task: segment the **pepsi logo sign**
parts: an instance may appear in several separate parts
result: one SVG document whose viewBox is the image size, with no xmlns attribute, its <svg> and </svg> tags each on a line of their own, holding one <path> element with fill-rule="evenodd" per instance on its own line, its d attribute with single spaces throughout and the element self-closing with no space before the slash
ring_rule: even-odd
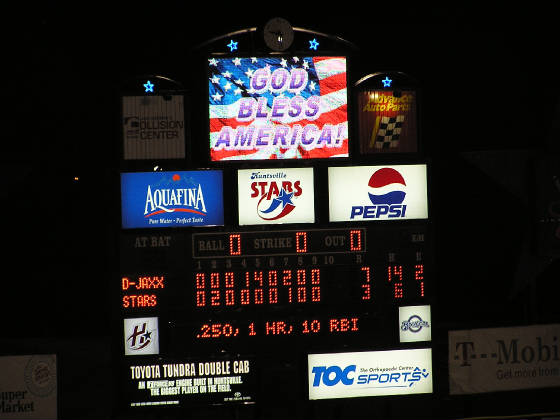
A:
<svg viewBox="0 0 560 420">
<path fill-rule="evenodd" d="M 330 221 L 368 221 L 385 220 L 424 219 L 428 217 L 427 206 L 426 165 L 396 165 L 394 166 L 338 167 L 329 167 L 329 203 Z"/>
</svg>

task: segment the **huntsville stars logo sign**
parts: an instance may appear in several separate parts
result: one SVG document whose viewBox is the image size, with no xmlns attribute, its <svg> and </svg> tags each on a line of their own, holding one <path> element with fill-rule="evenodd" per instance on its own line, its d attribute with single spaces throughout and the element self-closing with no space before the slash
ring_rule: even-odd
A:
<svg viewBox="0 0 560 420">
<path fill-rule="evenodd" d="M 297 223 L 314 223 L 314 215 L 313 168 L 299 168 L 283 169 L 268 169 L 242 170 L 238 171 L 239 213 L 239 225 L 256 224 Z"/>
</svg>

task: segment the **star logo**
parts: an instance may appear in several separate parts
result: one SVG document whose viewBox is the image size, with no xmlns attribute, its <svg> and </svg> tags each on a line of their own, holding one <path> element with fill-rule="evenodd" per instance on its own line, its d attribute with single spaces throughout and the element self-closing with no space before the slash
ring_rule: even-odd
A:
<svg viewBox="0 0 560 420">
<path fill-rule="evenodd" d="M 143 84 L 146 93 L 150 92 L 153 93 L 154 91 L 154 84 L 152 83 L 148 80 L 145 84 Z"/>
<path fill-rule="evenodd" d="M 318 41 L 314 38 L 313 40 L 309 41 L 310 47 L 309 45 L 309 49 L 313 50 L 317 50 L 317 48 L 319 45 Z"/>
<path fill-rule="evenodd" d="M 229 44 L 226 46 L 231 49 L 229 50 L 232 52 L 238 48 L 238 42 L 234 42 L 232 39 Z"/>
<path fill-rule="evenodd" d="M 267 194 L 263 194 L 257 206 L 258 212 L 260 217 L 265 220 L 275 220 L 280 219 L 293 211 L 296 207 L 292 200 L 294 192 L 287 192 L 283 187 L 278 196 L 273 198 L 269 203 L 268 207 L 264 209 L 260 209 L 261 202 L 266 198 Z"/>
<path fill-rule="evenodd" d="M 285 189 L 282 189 L 280 193 L 277 198 L 273 199 L 278 201 L 282 204 L 282 208 L 286 207 L 287 203 L 293 205 L 292 198 L 294 194 L 293 192 L 288 193 Z"/>
<path fill-rule="evenodd" d="M 383 86 L 384 87 L 391 87 L 392 81 L 392 79 L 389 79 L 386 75 L 385 79 L 382 80 Z"/>
</svg>

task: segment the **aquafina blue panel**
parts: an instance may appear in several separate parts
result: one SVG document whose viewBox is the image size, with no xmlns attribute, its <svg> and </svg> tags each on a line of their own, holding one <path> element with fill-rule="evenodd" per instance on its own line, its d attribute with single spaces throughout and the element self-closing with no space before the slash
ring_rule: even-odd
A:
<svg viewBox="0 0 560 420">
<path fill-rule="evenodd" d="M 123 229 L 142 228 L 153 228 L 224 225 L 223 198 L 223 175 L 221 170 L 208 170 L 204 171 L 154 172 L 121 173 L 121 193 L 122 225 Z"/>
</svg>

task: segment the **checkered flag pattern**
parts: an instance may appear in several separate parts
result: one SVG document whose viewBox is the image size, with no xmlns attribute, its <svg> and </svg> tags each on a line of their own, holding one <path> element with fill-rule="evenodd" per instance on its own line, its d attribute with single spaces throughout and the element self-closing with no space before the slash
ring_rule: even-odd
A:
<svg viewBox="0 0 560 420">
<path fill-rule="evenodd" d="M 404 120 L 404 115 L 399 115 L 395 117 L 391 117 L 383 116 L 379 125 L 379 129 L 376 137 L 375 144 L 375 148 L 380 149 L 384 149 L 397 147 L 399 143 L 399 139 L 402 125 Z"/>
</svg>

